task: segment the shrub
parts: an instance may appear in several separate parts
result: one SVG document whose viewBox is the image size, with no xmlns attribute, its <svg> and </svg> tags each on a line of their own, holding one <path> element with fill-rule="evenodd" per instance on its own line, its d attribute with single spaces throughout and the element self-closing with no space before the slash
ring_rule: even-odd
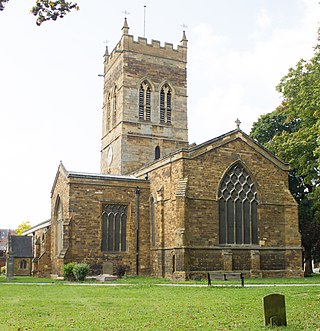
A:
<svg viewBox="0 0 320 331">
<path fill-rule="evenodd" d="M 0 274 L 3 275 L 7 274 L 6 273 L 6 266 L 2 266 L 0 270 Z"/>
<path fill-rule="evenodd" d="M 65 264 L 62 269 L 63 275 L 65 279 L 70 281 L 75 280 L 74 274 L 73 273 L 73 269 L 76 264 L 75 262 L 72 262 Z"/>
<path fill-rule="evenodd" d="M 126 273 L 126 272 L 128 269 L 128 267 L 124 265 L 120 265 L 116 267 L 116 276 L 121 277 L 123 277 Z"/>
<path fill-rule="evenodd" d="M 73 274 L 76 280 L 80 281 L 84 281 L 85 277 L 87 276 L 90 270 L 90 266 L 88 264 L 84 263 L 78 263 L 74 265 L 73 270 Z"/>
</svg>

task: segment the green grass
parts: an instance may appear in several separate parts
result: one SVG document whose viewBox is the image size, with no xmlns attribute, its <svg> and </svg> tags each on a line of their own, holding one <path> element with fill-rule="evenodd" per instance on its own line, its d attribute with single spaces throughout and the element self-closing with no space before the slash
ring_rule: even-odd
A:
<svg viewBox="0 0 320 331">
<path fill-rule="evenodd" d="M 155 285 L 159 283 L 166 284 L 166 280 L 153 278 L 133 277 L 123 278 L 118 282 L 129 286 L 83 286 L 79 285 L 69 286 L 62 282 L 46 285 L 22 284 L 10 284 L 0 283 L 0 295 L 1 299 L 0 312 L 0 330 L 85 330 L 183 330 L 272 330 L 264 327 L 262 304 L 262 298 L 266 295 L 273 293 L 285 294 L 286 302 L 288 327 L 278 330 L 315 330 L 320 329 L 320 287 L 313 286 L 301 287 L 249 287 L 245 288 L 233 287 L 200 287 L 186 286 L 172 287 Z M 315 281 L 308 277 L 306 281 Z"/>
</svg>

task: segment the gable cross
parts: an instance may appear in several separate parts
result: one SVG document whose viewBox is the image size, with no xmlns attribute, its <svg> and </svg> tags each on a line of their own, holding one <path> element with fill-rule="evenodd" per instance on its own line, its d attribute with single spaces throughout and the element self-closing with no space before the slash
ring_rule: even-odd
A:
<svg viewBox="0 0 320 331">
<path fill-rule="evenodd" d="M 235 122 L 237 126 L 237 129 L 240 130 L 240 126 L 241 122 L 238 117 Z"/>
</svg>

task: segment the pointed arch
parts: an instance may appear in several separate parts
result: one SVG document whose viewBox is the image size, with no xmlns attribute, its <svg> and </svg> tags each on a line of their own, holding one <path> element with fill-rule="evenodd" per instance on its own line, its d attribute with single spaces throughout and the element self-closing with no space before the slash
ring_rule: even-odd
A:
<svg viewBox="0 0 320 331">
<path fill-rule="evenodd" d="M 62 202 L 60 198 L 60 196 L 58 196 L 56 200 L 54 217 L 54 226 L 55 230 L 54 243 L 55 255 L 58 256 L 61 252 L 63 248 L 63 207 Z"/>
<path fill-rule="evenodd" d="M 160 147 L 158 146 L 156 146 L 155 149 L 155 160 L 156 160 L 160 159 L 161 153 Z"/>
<path fill-rule="evenodd" d="M 151 229 L 150 234 L 151 232 L 151 245 L 154 246 L 155 246 L 155 235 L 156 231 L 155 218 L 155 202 L 153 197 L 151 194 L 150 199 L 150 221 Z"/>
<path fill-rule="evenodd" d="M 107 111 L 106 128 L 107 133 L 111 128 L 111 94 L 109 91 L 107 98 Z"/>
<path fill-rule="evenodd" d="M 171 86 L 166 82 L 167 83 L 164 83 L 160 89 L 160 123 L 162 123 L 171 124 L 172 120 L 172 94 L 173 94 Z"/>
<path fill-rule="evenodd" d="M 151 121 L 151 96 L 152 88 L 150 82 L 146 79 L 141 82 L 141 83 L 139 87 L 139 120 Z"/>
<path fill-rule="evenodd" d="M 258 244 L 258 215 L 257 211 L 258 203 L 258 197 L 255 183 L 253 181 L 249 173 L 241 162 L 237 162 L 231 166 L 223 176 L 219 186 L 218 198 L 219 202 L 219 244 Z"/>
<path fill-rule="evenodd" d="M 116 84 L 113 90 L 113 106 L 112 123 L 112 127 L 115 127 L 116 126 L 117 116 L 117 87 Z"/>
</svg>

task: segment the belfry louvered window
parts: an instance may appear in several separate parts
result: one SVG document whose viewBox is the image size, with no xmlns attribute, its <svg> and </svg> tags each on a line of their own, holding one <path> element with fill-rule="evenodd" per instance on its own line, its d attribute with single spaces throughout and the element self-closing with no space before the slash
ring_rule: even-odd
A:
<svg viewBox="0 0 320 331">
<path fill-rule="evenodd" d="M 151 119 L 151 88 L 148 82 L 144 81 L 140 86 L 139 93 L 139 119 L 142 120 L 150 121 Z"/>
<path fill-rule="evenodd" d="M 112 127 L 115 127 L 117 118 L 117 87 L 114 88 L 113 99 L 113 110 L 112 123 Z"/>
<path fill-rule="evenodd" d="M 166 84 L 161 88 L 160 95 L 160 123 L 166 123 L 170 124 L 171 122 L 171 113 L 172 107 L 171 103 L 172 97 L 171 99 L 172 93 L 171 95 L 171 90 L 168 84 Z"/>
<path fill-rule="evenodd" d="M 220 185 L 219 194 L 219 240 L 220 244 L 258 244 L 258 221 L 257 210 L 258 204 L 256 188 L 250 176 L 243 166 L 239 162 L 227 172 Z"/>
<path fill-rule="evenodd" d="M 106 125 L 107 133 L 111 128 L 111 96 L 109 92 L 107 100 L 107 121 Z"/>
<path fill-rule="evenodd" d="M 122 251 L 126 251 L 126 237 L 127 215 L 127 205 L 110 204 L 110 205 L 103 205 L 102 222 L 102 246 L 101 244 L 102 251 L 118 252 Z"/>
</svg>

